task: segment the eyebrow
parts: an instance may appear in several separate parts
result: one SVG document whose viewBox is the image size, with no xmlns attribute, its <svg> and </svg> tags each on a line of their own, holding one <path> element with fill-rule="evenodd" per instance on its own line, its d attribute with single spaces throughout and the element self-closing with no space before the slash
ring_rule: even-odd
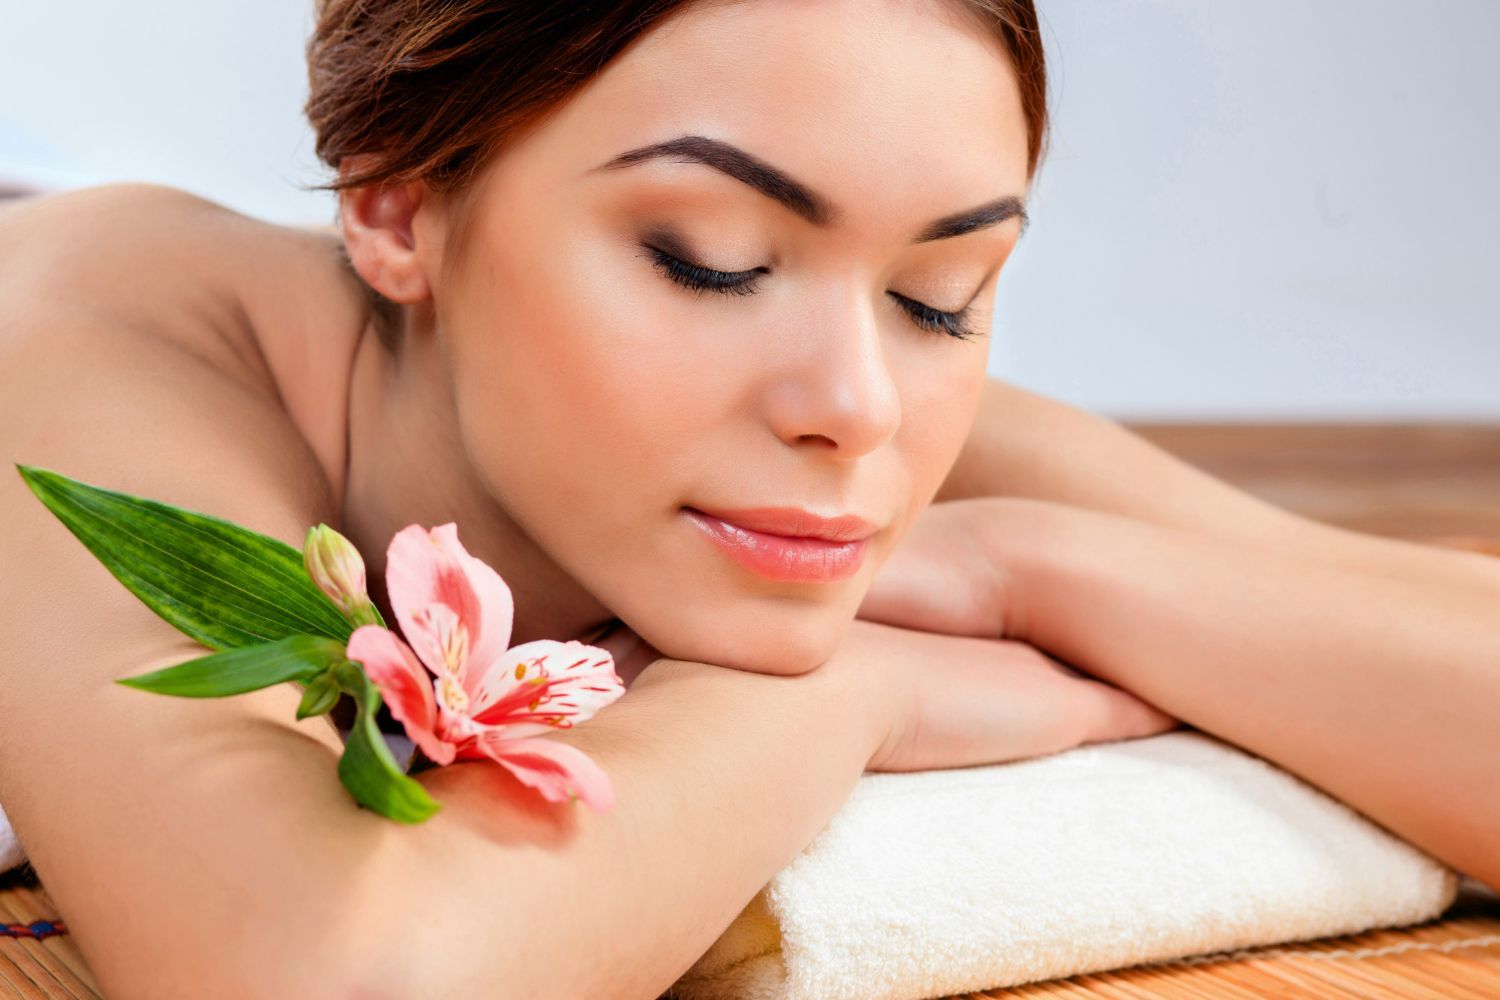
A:
<svg viewBox="0 0 1500 1000">
<path fill-rule="evenodd" d="M 593 170 L 619 169 L 657 158 L 704 164 L 746 184 L 781 204 L 805 220 L 822 227 L 832 225 L 841 215 L 827 197 L 763 160 L 727 142 L 699 135 L 684 135 L 677 138 L 644 146 L 621 153 Z M 1019 217 L 1023 233 L 1030 221 L 1019 196 L 1007 195 L 968 210 L 944 216 L 928 224 L 911 242 L 920 243 L 953 238 Z"/>
</svg>

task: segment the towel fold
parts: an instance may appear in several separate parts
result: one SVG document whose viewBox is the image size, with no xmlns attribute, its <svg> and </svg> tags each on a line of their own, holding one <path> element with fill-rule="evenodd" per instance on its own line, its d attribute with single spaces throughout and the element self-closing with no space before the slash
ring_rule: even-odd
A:
<svg viewBox="0 0 1500 1000">
<path fill-rule="evenodd" d="M 1458 874 L 1352 809 L 1257 756 L 1193 729 L 1148 738 L 1092 745 L 1025 761 L 942 771 L 865 774 L 823 831 L 752 900 L 709 950 L 674 985 L 667 996 L 693 1000 L 923 1000 L 1153 961 L 1418 923 L 1439 915 L 1456 897 Z"/>
</svg>

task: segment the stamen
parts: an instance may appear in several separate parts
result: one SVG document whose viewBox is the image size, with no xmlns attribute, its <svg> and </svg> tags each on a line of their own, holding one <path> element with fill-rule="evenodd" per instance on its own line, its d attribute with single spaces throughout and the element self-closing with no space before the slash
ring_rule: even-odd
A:
<svg viewBox="0 0 1500 1000">
<path fill-rule="evenodd" d="M 438 684 L 439 696 L 450 711 L 461 714 L 465 713 L 469 704 L 469 698 L 454 674 L 444 673 Z"/>
</svg>

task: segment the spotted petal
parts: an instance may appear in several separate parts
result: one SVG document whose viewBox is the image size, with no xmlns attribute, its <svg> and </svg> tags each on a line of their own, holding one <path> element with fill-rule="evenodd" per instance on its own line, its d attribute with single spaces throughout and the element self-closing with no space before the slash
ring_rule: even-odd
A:
<svg viewBox="0 0 1500 1000">
<path fill-rule="evenodd" d="M 574 796 L 599 813 L 609 811 L 614 805 L 613 789 L 607 774 L 589 757 L 577 748 L 557 740 L 542 738 L 518 739 L 504 738 L 499 730 L 490 730 L 477 739 L 473 749 L 509 770 L 522 783 L 535 789 L 550 802 L 566 802 Z"/>
<path fill-rule="evenodd" d="M 584 722 L 625 693 L 624 681 L 616 674 L 610 651 L 576 641 L 537 640 L 511 648 L 489 667 L 477 687 L 477 696 L 469 711 L 476 724 L 503 727 L 505 736 L 512 738 L 534 735 Z"/>
</svg>

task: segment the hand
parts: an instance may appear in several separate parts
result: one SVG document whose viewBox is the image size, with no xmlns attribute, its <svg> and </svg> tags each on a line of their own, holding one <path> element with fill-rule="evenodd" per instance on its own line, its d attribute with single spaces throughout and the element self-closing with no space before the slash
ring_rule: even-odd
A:
<svg viewBox="0 0 1500 1000">
<path fill-rule="evenodd" d="M 868 765 L 869 770 L 906 771 L 995 763 L 1050 754 L 1082 744 L 1152 736 L 1178 727 L 1178 721 L 1122 690 L 1078 673 L 1024 642 L 947 635 L 856 620 L 852 622 L 834 656 L 818 668 L 865 698 L 885 736 Z"/>
<path fill-rule="evenodd" d="M 857 613 L 861 619 L 955 635 L 998 638 L 1008 635 L 1007 597 L 1010 592 L 1004 567 L 990 556 L 987 534 L 1006 522 L 1006 509 L 1002 498 L 972 498 L 931 504 L 922 511 L 877 573 Z"/>
<path fill-rule="evenodd" d="M 1055 682 L 1043 692 L 1029 691 L 1063 698 L 1062 716 L 1074 710 L 1093 720 L 1080 742 L 1127 738 L 1176 729 L 1180 722 L 1127 691 L 1088 676 L 1034 646 L 1004 638 L 1023 639 L 1024 582 L 1005 561 L 1003 539 L 1019 537 L 1033 543 L 1039 533 L 1057 529 L 1067 510 L 1058 505 L 1017 498 L 983 497 L 932 504 L 924 510 L 881 568 L 858 612 L 859 618 L 915 630 L 984 639 L 1005 649 L 990 651 L 1013 671 L 1024 664 L 1030 678 Z M 1057 734 L 1047 726 L 1066 724 L 1046 717 L 1035 720 L 1042 745 Z M 1054 683 L 1062 679 L 1070 681 L 1058 689 Z"/>
</svg>

